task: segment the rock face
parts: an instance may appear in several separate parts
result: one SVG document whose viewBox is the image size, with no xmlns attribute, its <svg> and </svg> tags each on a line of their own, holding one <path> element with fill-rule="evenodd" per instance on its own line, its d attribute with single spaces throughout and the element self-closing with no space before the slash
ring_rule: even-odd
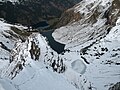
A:
<svg viewBox="0 0 120 90">
<path fill-rule="evenodd" d="M 61 29 L 56 29 L 54 33 L 53 32 L 53 37 L 57 37 L 56 40 L 60 42 L 65 44 L 68 43 L 72 43 L 72 41 L 75 45 L 75 41 L 78 45 L 78 42 L 82 43 L 86 42 L 87 39 L 84 38 L 86 38 L 90 37 L 89 38 L 90 40 L 93 39 L 99 39 L 103 37 L 107 34 L 109 33 L 111 27 L 116 25 L 116 21 L 120 15 L 119 6 L 119 2 L 116 0 L 113 1 L 112 3 L 108 2 L 103 2 L 100 0 L 99 2 L 95 1 L 91 2 L 85 1 L 87 2 L 82 1 L 78 4 L 64 13 L 60 21 L 57 25 L 57 27 L 59 27 L 68 24 L 67 26 L 63 27 L 59 28 Z M 97 35 L 97 37 L 93 38 L 95 37 L 92 35 Z M 74 21 L 78 21 L 74 23 L 73 23 Z M 82 32 L 88 32 L 86 33 L 82 34 L 84 33 Z M 104 4 L 104 3 L 106 3 L 105 7 Z M 101 5 L 99 4 L 103 4 L 103 6 Z M 95 29 L 98 28 L 98 30 Z M 84 39 L 85 40 L 82 39 L 83 37 Z M 86 28 L 85 30 L 83 29 Z M 87 3 L 89 4 L 86 4 Z"/>
<path fill-rule="evenodd" d="M 71 23 L 77 21 L 81 19 L 81 17 L 80 13 L 75 13 L 73 9 L 73 8 L 66 10 L 62 15 L 59 20 L 55 27 L 56 28 L 60 28 L 58 27 L 64 26 L 71 22 Z"/>
<path fill-rule="evenodd" d="M 109 88 L 109 90 L 120 90 L 120 82 L 117 83 L 112 87 Z"/>
<path fill-rule="evenodd" d="M 14 5 L 12 2 L 8 1 L 4 2 L 0 2 L 0 17 L 3 18 L 8 21 L 14 23 L 19 23 L 27 25 L 32 25 L 37 23 L 41 21 L 42 20 L 49 20 L 60 16 L 63 11 L 71 7 L 80 1 L 82 0 L 63 0 L 65 1 L 61 0 L 19 0 L 19 2 L 15 2 Z"/>
<path fill-rule="evenodd" d="M 30 51 L 31 57 L 32 59 L 39 60 L 40 52 L 40 48 L 35 44 L 36 43 L 32 41 L 31 43 L 31 47 Z"/>
<path fill-rule="evenodd" d="M 75 12 L 75 8 L 80 5 L 78 4 L 73 7 L 65 11 L 61 16 L 58 22 L 55 27 L 56 28 L 60 28 L 58 27 L 64 26 L 70 23 L 72 23 L 78 21 L 83 18 L 85 18 L 85 15 L 78 12 Z M 118 0 L 114 0 L 111 6 L 110 8 L 109 6 L 109 8 L 105 13 L 103 17 L 103 18 L 107 18 L 107 20 L 106 24 L 110 24 L 115 25 L 115 23 L 114 23 L 117 19 L 118 16 L 120 16 L 119 13 L 120 11 L 118 10 L 120 7 L 120 2 Z M 93 12 L 93 16 L 92 14 L 88 19 L 87 22 L 91 22 L 91 20 L 94 24 L 96 21 L 96 17 L 97 19 L 100 13 L 98 10 L 99 8 L 98 6 L 94 11 L 93 9 L 94 14 Z M 111 14 L 115 12 L 116 12 L 116 14 Z M 109 2 L 108 5 L 110 4 Z"/>
</svg>

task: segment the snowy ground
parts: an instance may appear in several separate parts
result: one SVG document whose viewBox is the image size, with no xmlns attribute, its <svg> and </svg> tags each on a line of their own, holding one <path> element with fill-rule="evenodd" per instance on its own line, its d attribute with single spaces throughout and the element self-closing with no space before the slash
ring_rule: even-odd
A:
<svg viewBox="0 0 120 90">
<path fill-rule="evenodd" d="M 0 38 L 1 38 L 0 42 L 2 42 L 6 47 L 10 48 L 11 52 L 8 51 L 3 48 L 0 47 L 0 69 L 0 90 L 34 90 L 32 89 L 39 90 L 77 90 L 63 75 L 56 72 L 53 72 L 53 70 L 50 66 L 54 59 L 57 60 L 58 56 L 58 54 L 49 47 L 44 37 L 38 33 L 31 34 L 25 42 L 23 42 L 19 39 L 12 36 L 11 34 L 7 33 L 6 32 L 6 31 L 10 31 L 12 32 L 10 27 L 13 26 L 18 28 L 22 30 L 22 29 L 26 29 L 26 27 L 15 25 L 7 24 L 6 22 L 2 21 L 0 21 Z M 31 48 L 31 42 L 34 41 L 40 49 L 40 55 L 39 60 L 35 61 L 34 59 L 31 59 L 31 56 L 29 51 Z M 24 63 L 23 69 L 21 71 L 20 68 L 17 66 L 21 64 L 22 64 Z M 13 60 L 10 64 L 9 62 L 11 55 L 14 56 L 13 59 Z M 6 38 L 5 35 L 7 36 L 11 36 L 11 38 Z M 46 61 L 49 59 L 53 60 L 50 62 Z M 8 57 L 7 61 L 3 59 L 6 58 Z M 13 32 L 16 36 L 17 34 Z M 9 42 L 9 44 L 7 43 L 5 42 Z M 23 60 L 24 58 L 25 62 Z M 4 32 L 4 36 L 3 34 Z"/>
<path fill-rule="evenodd" d="M 60 28 L 55 30 L 54 34 L 53 32 L 53 37 L 54 37 L 56 41 L 66 44 L 65 49 L 67 49 L 67 51 L 63 54 L 60 56 L 64 59 L 65 63 L 69 69 L 65 72 L 65 76 L 69 79 L 67 80 L 73 81 L 77 85 L 79 86 L 80 85 L 86 90 L 90 89 L 91 90 L 107 90 L 112 86 L 118 82 L 120 82 L 120 50 L 119 52 L 120 46 L 120 26 L 119 22 L 120 20 L 118 16 L 116 23 L 116 24 L 111 30 L 108 35 L 108 32 L 106 32 L 109 27 L 109 24 L 108 26 L 105 24 L 107 20 L 106 18 L 102 18 L 104 14 L 109 8 L 111 5 L 112 0 L 84 0 L 75 7 L 75 12 L 79 12 L 84 15 L 82 19 L 78 22 L 76 22 L 71 25 L 71 24 Z M 88 17 L 95 13 L 93 12 L 96 7 L 97 9 L 97 11 L 100 12 L 97 18 L 97 19 L 96 23 L 93 23 L 91 18 Z M 84 73 L 81 73 L 81 71 L 84 71 Z M 71 77 L 69 76 L 70 74 L 71 76 Z M 81 84 L 79 83 L 80 81 L 81 83 Z M 75 62 L 78 61 L 77 63 Z M 90 22 L 89 20 L 90 18 Z M 76 63 L 76 67 L 75 65 Z"/>
<path fill-rule="evenodd" d="M 17 38 L 14 37 L 10 38 L 6 38 L 5 35 L 12 37 L 5 31 L 12 31 L 10 30 L 10 26 L 14 26 L 13 25 L 8 24 L 3 21 L 0 21 L 0 38 L 1 38 L 0 42 L 1 42 L 10 49 L 14 52 L 9 52 L 9 50 L 4 50 L 6 49 L 1 48 L 2 44 L 0 44 L 0 58 L 0 90 L 34 90 L 32 89 L 39 90 L 107 90 L 114 84 L 118 82 L 120 82 L 120 51 L 120 24 L 120 20 L 118 16 L 117 20 L 118 19 L 115 26 L 114 25 L 108 35 L 107 30 L 110 26 L 105 24 L 107 20 L 106 18 L 101 18 L 105 12 L 110 6 L 109 2 L 112 2 L 109 0 L 97 0 L 99 1 L 93 0 L 83 0 L 82 2 L 77 5 L 79 6 L 75 8 L 75 12 L 77 12 L 84 13 L 85 17 L 78 22 L 76 22 L 71 25 L 66 26 L 58 29 L 53 33 L 53 35 L 56 41 L 66 44 L 65 50 L 66 49 L 65 53 L 58 55 L 55 51 L 51 49 L 46 40 L 43 36 L 37 33 L 31 34 L 25 42 L 23 42 Z M 36 47 L 40 48 L 40 55 L 38 60 L 35 60 L 35 55 L 32 60 L 29 50 L 30 52 L 32 43 L 33 42 L 35 43 Z M 94 20 L 88 19 L 87 17 L 92 15 L 95 8 L 99 8 L 98 10 L 100 13 L 97 18 L 96 23 L 93 23 Z M 9 59 L 10 55 L 14 56 L 13 61 L 9 64 Z M 52 66 L 54 60 L 56 64 L 54 66 L 57 72 L 56 73 Z M 16 25 L 15 26 L 16 27 L 20 29 L 24 29 L 26 27 L 24 27 Z M 63 65 L 65 68 L 65 72 L 60 72 Z M 89 12 L 89 4 L 90 6 L 91 12 Z M 22 64 L 22 68 L 18 66 Z M 5 58 L 9 58 L 6 61 Z"/>
</svg>

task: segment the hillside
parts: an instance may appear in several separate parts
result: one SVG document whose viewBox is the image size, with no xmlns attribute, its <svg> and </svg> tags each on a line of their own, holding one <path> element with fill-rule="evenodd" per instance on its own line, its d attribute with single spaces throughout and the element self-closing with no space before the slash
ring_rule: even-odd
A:
<svg viewBox="0 0 120 90">
<path fill-rule="evenodd" d="M 84 0 L 78 4 L 74 7 L 68 10 L 74 10 L 74 13 L 79 13 L 79 14 L 81 18 L 76 22 L 75 23 L 74 18 L 65 26 L 55 30 L 52 34 L 55 40 L 61 43 L 66 44 L 65 50 L 66 50 L 64 54 L 60 56 L 65 59 L 67 64 L 69 61 L 69 67 L 71 67 L 72 63 L 79 60 L 79 62 L 82 61 L 86 66 L 87 67 L 83 75 L 84 76 L 86 77 L 85 82 L 84 80 L 83 87 L 84 87 L 87 82 L 89 82 L 91 87 L 90 90 L 107 90 L 115 84 L 119 82 L 120 82 L 120 62 L 119 58 L 120 54 L 119 49 L 119 35 L 120 31 L 119 29 L 120 25 L 119 23 L 120 13 L 120 9 L 119 4 L 120 6 L 120 1 L 116 0 Z M 79 74 L 81 70 L 80 63 L 79 65 L 78 63 L 79 67 L 77 66 L 73 69 Z M 78 75 L 77 79 L 73 80 L 73 82 L 76 82 L 79 88 L 79 83 L 82 80 L 78 81 L 76 81 L 80 78 Z M 113 89 L 112 88 L 109 90 L 119 90 L 119 88 Z M 66 17 L 62 17 L 62 20 L 65 20 Z M 89 89 L 84 89 L 87 90 Z"/>
<path fill-rule="evenodd" d="M 25 26 L 8 24 L 5 20 L 0 20 L 0 39 L 1 37 L 0 44 L 0 90 L 34 90 L 32 89 L 39 90 L 120 90 L 120 32 L 120 1 L 116 0 L 83 0 L 73 7 L 67 10 L 67 15 L 64 13 L 60 20 L 66 20 L 64 16 L 71 15 L 69 12 L 70 11 L 74 12 L 73 16 L 75 17 L 80 15 L 80 19 L 74 20 L 77 18 L 72 18 L 68 17 L 66 25 L 59 28 L 54 31 L 52 35 L 57 42 L 65 44 L 65 47 L 63 52 L 59 54 L 50 47 L 48 39 L 37 32 L 31 33 L 26 31 L 27 29 Z"/>
<path fill-rule="evenodd" d="M 50 64 L 52 64 L 52 60 L 51 62 L 47 62 L 48 59 L 52 58 L 56 60 L 58 57 L 57 53 L 52 50 L 47 44 L 44 37 L 39 34 L 40 33 L 35 33 L 33 34 L 25 32 L 26 27 L 19 25 L 14 25 L 8 24 L 4 21 L 0 21 L 0 36 L 1 40 L 0 45 L 0 90 L 33 90 L 33 88 L 36 90 L 42 89 L 43 90 L 54 90 L 52 89 L 59 90 L 67 90 L 65 89 L 72 90 L 76 90 L 76 88 L 69 83 L 63 76 L 58 74 L 58 73 L 53 72 L 52 68 Z M 37 52 L 37 54 L 33 53 L 32 55 L 32 52 L 36 52 L 36 50 L 40 51 L 40 56 Z M 62 66 L 61 64 L 60 69 Z M 35 49 L 35 50 L 33 49 L 34 47 Z M 22 34 L 23 36 L 20 35 Z M 24 40 L 23 38 L 24 36 Z M 47 84 L 47 88 L 46 86 Z"/>
<path fill-rule="evenodd" d="M 82 0 L 63 0 L 65 1 L 61 0 L 2 0 L 4 1 L 0 2 L 0 18 L 3 18 L 8 21 L 12 23 L 19 23 L 25 25 L 33 25 L 38 23 L 44 20 L 49 21 L 50 23 L 56 22 L 56 18 L 59 18 L 63 11 L 71 7 L 80 1 Z M 51 21 L 52 19 L 52 22 Z"/>
</svg>

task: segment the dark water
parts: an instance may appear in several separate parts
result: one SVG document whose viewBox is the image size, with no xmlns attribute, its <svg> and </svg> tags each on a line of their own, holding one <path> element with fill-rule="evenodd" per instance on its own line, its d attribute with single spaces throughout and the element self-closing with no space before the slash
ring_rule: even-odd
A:
<svg viewBox="0 0 120 90">
<path fill-rule="evenodd" d="M 33 28 L 43 28 L 49 26 L 49 25 L 46 21 L 42 21 L 36 24 L 32 25 Z"/>
<path fill-rule="evenodd" d="M 52 36 L 53 30 L 49 31 L 43 32 L 40 32 L 43 36 L 47 37 L 47 38 L 49 42 L 50 47 L 54 50 L 59 54 L 63 52 L 64 50 L 65 45 L 58 42 L 56 42 Z"/>
<path fill-rule="evenodd" d="M 59 54 L 63 52 L 64 50 L 65 45 L 58 42 L 54 40 L 54 38 L 52 36 L 53 30 L 45 31 L 43 30 L 46 28 L 43 28 L 49 26 L 49 24 L 45 21 L 41 21 L 43 22 L 40 22 L 32 26 L 33 28 L 37 28 L 43 36 L 45 36 L 48 40 L 50 47 L 54 50 Z"/>
</svg>

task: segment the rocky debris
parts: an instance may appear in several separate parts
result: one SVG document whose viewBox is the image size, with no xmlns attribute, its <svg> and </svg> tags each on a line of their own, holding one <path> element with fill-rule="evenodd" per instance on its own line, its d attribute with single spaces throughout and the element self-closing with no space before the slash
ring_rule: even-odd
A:
<svg viewBox="0 0 120 90">
<path fill-rule="evenodd" d="M 63 60 L 58 57 L 58 60 L 53 60 L 52 64 L 51 65 L 53 69 L 53 71 L 55 71 L 59 73 L 61 73 L 65 72 L 66 68 L 64 64 L 63 65 Z"/>
<path fill-rule="evenodd" d="M 12 51 L 6 47 L 8 46 L 5 46 L 1 41 L 0 43 L 0 47 L 8 51 L 8 52 Z"/>
<path fill-rule="evenodd" d="M 90 64 L 85 57 L 81 56 L 81 57 L 84 61 L 85 62 L 88 64 Z"/>
<path fill-rule="evenodd" d="M 61 73 L 65 72 L 66 68 L 66 64 L 65 66 L 64 62 L 63 58 L 62 58 L 58 56 L 55 58 L 55 56 L 53 52 L 47 52 L 45 56 L 46 60 L 45 58 L 44 63 L 45 63 L 49 66 L 52 67 L 53 71 L 60 73 Z M 52 56 L 53 57 L 49 57 L 50 53 Z M 48 67 L 47 66 L 47 68 L 48 68 Z"/>
<path fill-rule="evenodd" d="M 111 90 L 120 90 L 120 82 L 117 83 L 108 89 Z"/>
<path fill-rule="evenodd" d="M 22 42 L 20 46 L 19 44 L 16 44 L 15 48 L 12 50 L 11 49 L 10 55 L 9 64 L 6 70 L 9 69 L 10 69 L 10 70 L 3 72 L 3 76 L 4 75 L 10 78 L 10 79 L 14 79 L 12 78 L 16 77 L 17 73 L 18 75 L 20 71 L 22 71 L 25 65 L 26 59 L 25 55 L 26 57 L 26 55 L 22 49 L 21 45 L 22 45 Z M 20 43 L 20 42 L 19 41 L 19 43 Z M 22 53 L 21 54 L 21 52 L 22 52 Z"/>
<path fill-rule="evenodd" d="M 31 49 L 30 50 L 31 58 L 35 60 L 39 60 L 40 52 L 40 47 L 39 49 L 38 45 L 36 45 L 34 41 L 31 41 Z"/>
</svg>

